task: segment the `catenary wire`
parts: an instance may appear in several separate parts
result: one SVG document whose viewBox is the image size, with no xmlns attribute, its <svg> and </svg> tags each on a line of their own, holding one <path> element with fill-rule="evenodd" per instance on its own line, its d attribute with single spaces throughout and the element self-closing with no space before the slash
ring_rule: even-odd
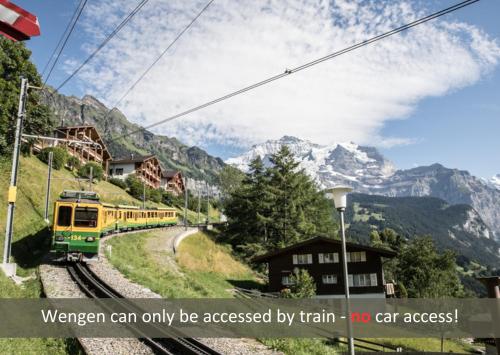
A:
<svg viewBox="0 0 500 355">
<path fill-rule="evenodd" d="M 174 39 L 161 53 L 146 69 L 138 78 L 124 93 L 108 111 L 104 117 L 104 119 L 108 117 L 110 113 L 114 110 L 137 85 L 161 59 L 168 51 L 184 34 L 198 19 L 208 8 L 215 0 L 210 0 L 200 11 L 190 22 Z"/>
<path fill-rule="evenodd" d="M 52 64 L 43 84 L 44 88 L 49 79 L 67 43 L 85 7 L 88 0 L 82 0 L 77 8 L 73 17 L 66 29 L 58 44 L 54 50 L 46 66 L 47 67 L 55 54 L 57 50 L 57 52 L 56 58 Z M 57 49 L 61 43 L 62 40 L 62 44 L 58 51 Z M 44 68 L 44 73 L 46 68 Z"/>
<path fill-rule="evenodd" d="M 68 34 L 72 25 L 76 18 L 80 8 L 81 8 L 83 3 L 87 1 L 85 0 L 81 0 L 73 13 L 70 20 L 67 24 L 65 29 L 61 35 L 57 44 L 50 56 L 42 71 L 41 76 L 44 77 L 45 73 L 61 45 L 64 40 Z"/>
<path fill-rule="evenodd" d="M 241 89 L 181 112 L 141 128 L 111 139 L 107 142 L 112 142 L 168 122 L 228 99 L 280 79 L 289 75 L 303 70 L 359 48 L 396 34 L 409 29 L 467 6 L 479 1 L 480 0 L 466 0 L 404 25 L 361 42 L 355 44 L 338 51 L 332 53 L 328 55 L 306 63 L 292 69 L 287 69 L 282 73 L 268 78 Z"/>
<path fill-rule="evenodd" d="M 86 65 L 94 58 L 97 54 L 112 38 L 116 36 L 123 27 L 136 15 L 149 0 L 142 0 L 122 21 L 99 45 L 71 74 L 54 90 L 58 91 L 65 85 Z"/>
</svg>

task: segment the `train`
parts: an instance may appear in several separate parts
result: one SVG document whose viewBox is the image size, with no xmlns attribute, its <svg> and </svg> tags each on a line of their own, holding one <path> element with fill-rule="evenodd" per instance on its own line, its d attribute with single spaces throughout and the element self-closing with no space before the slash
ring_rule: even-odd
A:
<svg viewBox="0 0 500 355">
<path fill-rule="evenodd" d="M 60 195 L 54 206 L 51 249 L 52 252 L 68 261 L 90 261 L 98 259 L 100 239 L 109 234 L 127 231 L 172 226 L 177 224 L 177 211 L 173 208 L 162 208 L 142 209 L 136 206 L 117 205 L 101 202 L 100 197 L 96 192 L 65 190 Z"/>
</svg>

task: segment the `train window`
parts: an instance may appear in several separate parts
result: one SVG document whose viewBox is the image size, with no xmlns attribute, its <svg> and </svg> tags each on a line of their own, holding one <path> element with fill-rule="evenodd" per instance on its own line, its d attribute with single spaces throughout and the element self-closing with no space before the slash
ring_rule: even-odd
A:
<svg viewBox="0 0 500 355">
<path fill-rule="evenodd" d="M 58 216 L 57 225 L 66 227 L 71 225 L 71 221 L 72 207 L 68 206 L 60 206 L 58 212 Z"/>
<path fill-rule="evenodd" d="M 78 207 L 75 209 L 74 226 L 77 227 L 95 227 L 97 226 L 98 208 Z"/>
</svg>

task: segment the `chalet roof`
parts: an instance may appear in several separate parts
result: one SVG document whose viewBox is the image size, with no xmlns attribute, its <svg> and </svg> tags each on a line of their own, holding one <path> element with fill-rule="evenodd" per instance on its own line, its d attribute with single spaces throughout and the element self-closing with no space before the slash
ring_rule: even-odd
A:
<svg viewBox="0 0 500 355">
<path fill-rule="evenodd" d="M 180 171 L 178 170 L 162 170 L 162 177 L 169 178 L 171 178 L 180 173 Z"/>
<path fill-rule="evenodd" d="M 116 160 L 114 160 L 110 163 L 113 164 L 121 164 L 134 163 L 138 163 L 143 162 L 152 158 L 157 158 L 153 155 L 141 156 L 135 156 L 135 155 L 128 158 L 123 158 Z"/>
<path fill-rule="evenodd" d="M 305 246 L 315 244 L 319 242 L 323 242 L 338 245 L 342 244 L 340 240 L 324 237 L 316 237 L 309 239 L 284 248 L 273 251 L 256 257 L 251 260 L 254 262 L 266 262 L 271 259 L 275 257 Z M 374 252 L 382 256 L 391 258 L 396 256 L 396 252 L 390 250 L 368 246 L 360 244 L 350 242 L 346 242 L 346 247 L 361 249 L 362 250 Z"/>
</svg>

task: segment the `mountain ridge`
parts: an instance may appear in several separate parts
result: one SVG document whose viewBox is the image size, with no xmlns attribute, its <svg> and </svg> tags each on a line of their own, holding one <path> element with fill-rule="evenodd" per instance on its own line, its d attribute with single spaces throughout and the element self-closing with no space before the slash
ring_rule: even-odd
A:
<svg viewBox="0 0 500 355">
<path fill-rule="evenodd" d="M 491 238 L 500 240 L 500 190 L 493 187 L 488 183 L 464 170 L 446 168 L 438 163 L 427 166 L 422 166 L 410 169 L 398 169 L 374 147 L 358 145 L 352 142 L 340 143 L 324 146 L 294 137 L 285 136 L 278 140 L 269 140 L 261 144 L 256 144 L 248 151 L 237 157 L 227 159 L 226 163 L 237 167 L 243 171 L 247 170 L 249 162 L 258 155 L 262 158 L 265 164 L 269 164 L 269 156 L 277 151 L 284 144 L 288 146 L 304 170 L 313 178 L 320 188 L 327 188 L 342 184 L 350 186 L 358 193 L 372 194 L 393 197 L 416 196 L 428 196 L 440 198 L 451 204 L 469 204 L 478 212 L 485 223 L 492 231 Z"/>
<path fill-rule="evenodd" d="M 134 123 L 130 122 L 122 112 L 116 109 L 111 111 L 100 101 L 91 95 L 85 95 L 81 98 L 74 96 L 66 96 L 47 88 L 41 94 L 42 102 L 51 108 L 58 120 L 56 126 L 89 124 L 95 126 L 99 131 L 109 150 L 114 159 L 126 157 L 132 154 L 146 155 L 154 154 L 166 168 L 181 170 L 188 177 L 195 180 L 205 180 L 212 184 L 217 180 L 218 173 L 225 165 L 222 159 L 210 155 L 199 147 L 185 145 L 175 138 L 155 134 Z M 128 134 L 125 138 L 116 139 L 111 137 L 121 137 Z"/>
</svg>

